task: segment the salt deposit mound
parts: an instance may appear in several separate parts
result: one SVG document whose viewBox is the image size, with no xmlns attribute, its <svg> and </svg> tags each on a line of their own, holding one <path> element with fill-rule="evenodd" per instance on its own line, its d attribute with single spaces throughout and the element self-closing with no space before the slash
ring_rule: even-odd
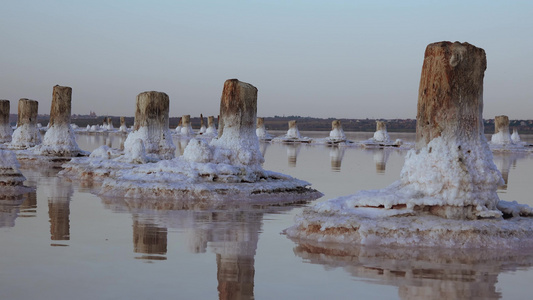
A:
<svg viewBox="0 0 533 300">
<path fill-rule="evenodd" d="M 103 183 L 97 193 L 105 197 L 121 197 L 151 199 L 170 199 L 187 202 L 203 201 L 208 204 L 224 200 L 242 200 L 273 204 L 296 202 L 306 199 L 314 199 L 322 195 L 309 187 L 309 183 L 278 173 L 265 170 L 261 166 L 264 160 L 259 147 L 259 141 L 256 135 L 257 89 L 252 85 L 233 79 L 225 81 L 220 106 L 220 126 L 218 130 L 218 137 L 209 142 L 204 139 L 192 138 L 181 156 L 170 160 L 148 163 L 144 141 L 138 138 L 124 152 L 104 146 L 97 149 L 87 158 L 78 158 L 64 165 L 65 169 L 60 173 L 64 176 Z"/>
<path fill-rule="evenodd" d="M 503 180 L 493 161 L 490 149 L 483 133 L 483 79 L 486 66 L 486 58 L 484 50 L 466 43 L 441 42 L 427 45 L 419 89 L 416 147 L 408 152 L 399 180 L 381 190 L 361 191 L 355 194 L 327 201 L 305 210 L 296 220 L 296 225 L 286 230 L 287 236 L 296 239 L 371 245 L 436 246 L 467 248 L 474 247 L 533 247 L 533 208 L 513 202 L 500 201 L 496 191 Z"/>
</svg>

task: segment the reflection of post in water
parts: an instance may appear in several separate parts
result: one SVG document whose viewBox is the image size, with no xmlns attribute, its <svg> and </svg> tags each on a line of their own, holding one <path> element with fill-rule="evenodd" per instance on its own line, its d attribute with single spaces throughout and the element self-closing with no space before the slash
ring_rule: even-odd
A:
<svg viewBox="0 0 533 300">
<path fill-rule="evenodd" d="M 390 154 L 388 150 L 387 152 L 386 149 L 372 149 L 374 150 L 373 157 L 376 167 L 376 173 L 380 174 L 384 174 L 386 169 L 386 164 L 388 160 Z"/>
<path fill-rule="evenodd" d="M 288 166 L 292 167 L 296 167 L 298 152 L 299 154 L 301 144 L 297 143 L 293 143 L 291 144 L 286 144 L 287 150 L 288 162 Z"/>
<path fill-rule="evenodd" d="M 16 218 L 24 215 L 21 215 L 21 210 L 23 210 L 23 206 L 27 199 L 30 194 L 24 194 L 8 197 L 0 197 L 0 227 L 14 227 Z M 35 195 L 35 192 L 32 193 Z"/>
<path fill-rule="evenodd" d="M 49 178 L 50 182 L 48 183 L 47 190 L 43 192 L 47 193 L 49 213 L 51 240 L 55 241 L 68 240 L 70 239 L 70 222 L 69 218 L 70 212 L 70 203 L 72 192 L 72 184 L 58 177 L 53 178 Z M 50 244 L 56 246 L 60 244 Z"/>
<path fill-rule="evenodd" d="M 213 250 L 216 254 L 219 299 L 223 300 L 230 299 L 254 299 L 254 274 L 255 276 L 254 258 L 258 243 L 259 233 L 261 229 L 263 214 L 258 212 L 240 212 L 220 212 L 216 213 L 217 220 L 224 223 L 229 222 L 225 228 L 213 227 L 210 235 L 212 238 L 211 243 Z"/>
<path fill-rule="evenodd" d="M 332 171 L 340 171 L 341 167 L 342 160 L 345 152 L 345 148 L 336 146 L 331 146 L 330 149 L 331 167 Z"/>
<path fill-rule="evenodd" d="M 312 244 L 299 244 L 294 250 L 295 254 L 313 264 L 323 265 L 326 269 L 341 268 L 359 280 L 368 280 L 372 283 L 398 287 L 398 294 L 401 299 L 499 299 L 503 297 L 496 287 L 497 280 L 500 273 L 516 270 L 518 268 L 530 268 L 533 264 L 533 254 L 527 251 L 514 251 L 485 249 L 481 251 L 477 249 L 416 248 L 389 248 L 383 247 L 375 248 L 349 245 L 333 247 L 329 244 L 326 248 L 316 242 Z"/>
<path fill-rule="evenodd" d="M 133 226 L 133 237 L 134 251 L 135 253 L 148 254 L 137 258 L 143 259 L 160 260 L 166 260 L 167 246 L 167 228 L 156 226 L 158 225 L 145 221 L 134 215 Z"/>
<path fill-rule="evenodd" d="M 48 202 L 50 223 L 51 225 L 50 230 L 51 236 L 51 240 L 70 240 L 70 229 L 69 218 L 70 210 L 69 206 L 70 202 L 70 199 L 56 198 L 54 199 L 49 199 Z"/>
<path fill-rule="evenodd" d="M 498 189 L 503 190 L 507 189 L 509 175 L 511 167 L 515 167 L 518 159 L 526 157 L 524 153 L 497 152 L 493 154 L 493 160 L 497 168 L 500 172 L 502 176 L 504 181 L 503 185 L 498 187 Z"/>
<path fill-rule="evenodd" d="M 20 208 L 21 209 L 21 213 L 20 217 L 34 217 L 36 216 L 37 208 L 37 199 L 36 190 L 25 195 L 25 199 Z"/>
</svg>

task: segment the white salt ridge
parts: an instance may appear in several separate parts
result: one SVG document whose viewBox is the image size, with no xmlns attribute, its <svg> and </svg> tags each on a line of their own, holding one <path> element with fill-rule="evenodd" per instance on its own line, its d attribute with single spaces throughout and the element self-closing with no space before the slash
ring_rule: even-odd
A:
<svg viewBox="0 0 533 300">
<path fill-rule="evenodd" d="M 36 146 L 42 142 L 40 133 L 39 128 L 31 124 L 23 124 L 15 129 L 13 133 L 12 140 L 10 144 L 9 143 L 9 148 L 18 150 L 23 149 L 27 149 Z"/>
<path fill-rule="evenodd" d="M 72 157 L 84 152 L 79 147 L 76 142 L 75 134 L 73 130 L 70 125 L 52 125 L 47 131 L 44 137 L 43 143 L 32 148 L 34 154 L 38 155 L 53 156 Z"/>
</svg>

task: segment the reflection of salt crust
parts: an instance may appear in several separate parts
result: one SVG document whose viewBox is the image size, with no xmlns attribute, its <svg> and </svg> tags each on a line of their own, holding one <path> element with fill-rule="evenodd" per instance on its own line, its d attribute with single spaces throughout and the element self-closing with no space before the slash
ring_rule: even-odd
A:
<svg viewBox="0 0 533 300">
<path fill-rule="evenodd" d="M 38 155 L 57 156 L 76 156 L 82 152 L 82 151 L 77 144 L 74 131 L 70 125 L 53 125 L 48 129 L 46 133 L 42 144 L 38 145 L 34 148 L 34 153 Z"/>
<path fill-rule="evenodd" d="M 517 238 L 528 239 L 522 242 L 533 244 L 533 220 L 522 218 L 504 220 L 499 216 L 521 215 L 528 216 L 533 215 L 530 208 L 507 202 L 499 202 L 496 190 L 502 179 L 492 160 L 492 154 L 483 139 L 479 144 L 456 146 L 440 137 L 434 139 L 417 154 L 414 149 L 409 151 L 401 175 L 401 179 L 384 189 L 366 191 L 320 203 L 304 212 L 298 219 L 296 225 L 287 230 L 287 234 L 292 237 L 324 241 L 386 245 L 390 244 L 403 245 L 464 247 L 480 247 L 497 245 L 508 247 L 514 242 L 519 243 Z M 477 218 L 491 218 L 484 220 L 465 220 Z"/>
<path fill-rule="evenodd" d="M 21 126 L 17 127 L 13 134 L 12 140 L 9 148 L 16 149 L 25 149 L 33 147 L 41 143 L 41 136 L 39 130 L 35 125 L 29 124 L 22 124 Z"/>
<path fill-rule="evenodd" d="M 19 169 L 20 165 L 13 151 L 7 150 L 0 150 L 0 199 L 11 199 L 16 196 L 30 191 L 34 189 L 22 185 L 26 178 L 22 174 Z"/>
</svg>

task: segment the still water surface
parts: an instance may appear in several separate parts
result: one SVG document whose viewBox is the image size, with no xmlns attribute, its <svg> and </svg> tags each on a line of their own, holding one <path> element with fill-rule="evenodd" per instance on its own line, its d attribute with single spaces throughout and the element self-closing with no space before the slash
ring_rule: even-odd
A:
<svg viewBox="0 0 533 300">
<path fill-rule="evenodd" d="M 26 185 L 35 186 L 37 191 L 19 200 L 0 200 L 0 299 L 300 299 L 426 299 L 435 298 L 526 299 L 530 297 L 530 286 L 533 281 L 533 253 L 490 255 L 483 250 L 465 251 L 430 249 L 372 249 L 363 247 L 325 248 L 297 244 L 280 233 L 293 224 L 293 217 L 302 210 L 304 205 L 207 211 L 174 211 L 156 210 L 119 199 L 102 199 L 90 193 L 83 183 L 69 181 L 57 176 L 58 169 L 35 168 L 25 165 L 22 171 L 27 179 Z M 323 145 L 300 145 L 262 144 L 266 169 L 288 174 L 312 183 L 325 196 L 306 205 L 367 189 L 382 188 L 397 180 L 404 161 L 405 151 L 392 149 L 331 148 Z M 500 198 L 533 205 L 530 182 L 533 175 L 533 156 L 504 153 L 494 155 L 495 163 L 508 181 L 499 190 Z M 78 142 L 82 149 L 90 151 L 103 144 L 119 147 L 122 139 L 117 136 L 78 135 Z M 372 133 L 347 133 L 349 140 L 363 140 L 371 137 Z M 391 134 L 391 138 L 413 141 L 414 134 Z M 326 132 L 301 132 L 308 137 L 326 137 Z M 175 140 L 179 153 L 187 142 Z M 533 136 L 522 136 L 523 140 L 533 143 Z"/>
</svg>

